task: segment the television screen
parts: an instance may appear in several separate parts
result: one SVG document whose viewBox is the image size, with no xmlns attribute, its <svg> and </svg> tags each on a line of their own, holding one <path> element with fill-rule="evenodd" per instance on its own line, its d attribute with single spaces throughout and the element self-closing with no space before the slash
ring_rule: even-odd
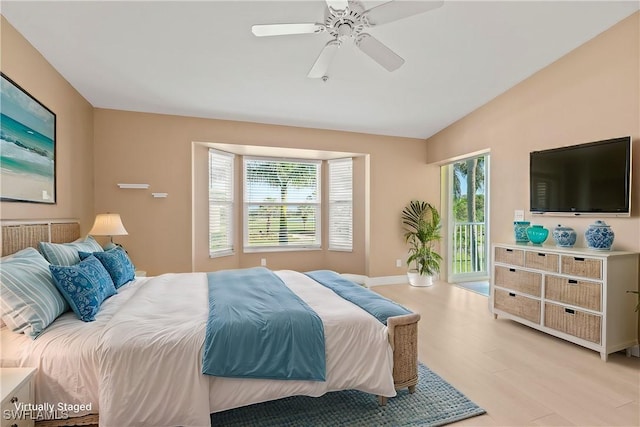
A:
<svg viewBox="0 0 640 427">
<path fill-rule="evenodd" d="M 631 154 L 631 136 L 566 147 L 530 152 L 530 210 L 534 213 L 593 213 L 630 214 Z"/>
</svg>

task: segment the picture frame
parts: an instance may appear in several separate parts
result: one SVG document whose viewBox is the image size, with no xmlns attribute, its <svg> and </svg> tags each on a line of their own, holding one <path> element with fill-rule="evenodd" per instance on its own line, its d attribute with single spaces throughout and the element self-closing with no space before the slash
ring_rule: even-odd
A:
<svg viewBox="0 0 640 427">
<path fill-rule="evenodd" d="M 0 144 L 0 201 L 19 202 L 56 204 L 56 114 L 7 76 L 0 72 Z"/>
</svg>

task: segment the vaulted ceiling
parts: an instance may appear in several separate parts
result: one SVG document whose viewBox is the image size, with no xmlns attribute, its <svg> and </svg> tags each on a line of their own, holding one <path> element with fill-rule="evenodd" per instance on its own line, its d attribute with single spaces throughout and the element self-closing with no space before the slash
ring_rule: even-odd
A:
<svg viewBox="0 0 640 427">
<path fill-rule="evenodd" d="M 327 72 L 328 80 L 307 78 L 307 74 L 331 35 L 324 33 L 256 38 L 251 31 L 252 24 L 323 22 L 327 5 L 324 1 L 104 1 L 4 1 L 1 14 L 95 107 L 351 131 L 377 134 L 426 138 L 458 120 L 639 9 L 638 1 L 445 1 L 443 6 L 428 12 L 367 29 L 369 33 L 403 58 L 406 63 L 393 73 L 386 70 L 350 42 L 342 43 Z M 364 10 L 384 3 L 363 1 Z"/>
</svg>

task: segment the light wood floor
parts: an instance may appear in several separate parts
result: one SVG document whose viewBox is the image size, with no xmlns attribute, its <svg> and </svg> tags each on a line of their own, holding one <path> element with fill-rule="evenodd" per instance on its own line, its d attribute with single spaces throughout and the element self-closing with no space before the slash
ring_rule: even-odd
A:
<svg viewBox="0 0 640 427">
<path fill-rule="evenodd" d="M 430 288 L 415 288 L 408 285 L 375 286 L 373 290 L 422 315 L 419 324 L 419 360 L 487 411 L 486 415 L 459 422 L 455 426 L 640 426 L 640 358 L 628 358 L 622 353 L 610 354 L 608 362 L 602 362 L 598 353 L 505 319 L 494 319 L 490 311 L 487 297 L 438 281 Z"/>
</svg>

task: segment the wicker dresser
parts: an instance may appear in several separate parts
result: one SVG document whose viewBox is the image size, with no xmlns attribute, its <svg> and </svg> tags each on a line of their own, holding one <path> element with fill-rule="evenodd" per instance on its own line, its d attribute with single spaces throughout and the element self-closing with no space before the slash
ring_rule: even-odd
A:
<svg viewBox="0 0 640 427">
<path fill-rule="evenodd" d="M 575 248 L 567 249 L 548 246 L 515 245 L 510 244 L 493 244 L 493 254 L 491 292 L 491 306 L 495 318 L 499 316 L 510 319 L 599 352 L 605 362 L 608 354 L 632 347 L 637 343 L 637 315 L 634 310 L 637 299 L 635 294 L 630 294 L 625 291 L 638 289 L 639 254 L 633 252 L 611 251 L 604 252 Z"/>
</svg>

